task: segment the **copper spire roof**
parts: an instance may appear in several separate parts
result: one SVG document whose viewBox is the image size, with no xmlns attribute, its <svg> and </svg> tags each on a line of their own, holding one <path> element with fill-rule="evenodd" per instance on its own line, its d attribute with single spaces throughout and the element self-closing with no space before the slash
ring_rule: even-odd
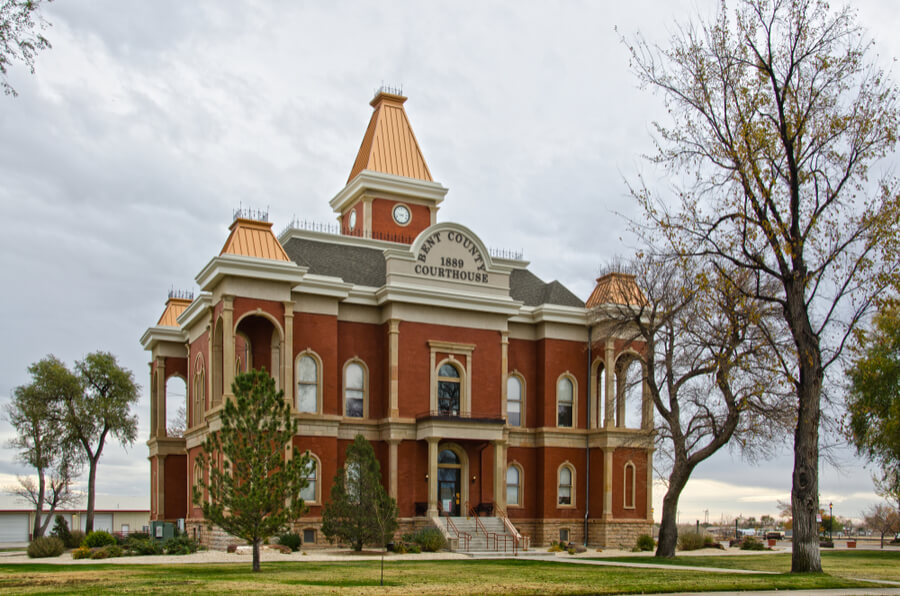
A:
<svg viewBox="0 0 900 596">
<path fill-rule="evenodd" d="M 231 232 L 219 255 L 228 254 L 283 261 L 290 261 L 281 245 L 271 230 L 272 223 L 237 217 L 229 228 Z"/>
<path fill-rule="evenodd" d="M 178 327 L 177 319 L 191 303 L 192 299 L 177 297 L 170 296 L 166 303 L 166 307 L 156 326 Z"/>
<path fill-rule="evenodd" d="M 416 139 L 403 106 L 407 98 L 403 96 L 381 90 L 369 104 L 375 108 L 348 179 L 348 183 L 364 170 L 368 170 L 431 182 L 433 180 Z"/>
<path fill-rule="evenodd" d="M 604 304 L 609 304 L 643 306 L 647 304 L 646 299 L 635 282 L 635 276 L 631 274 L 613 272 L 597 278 L 597 283 L 586 304 L 586 308 L 591 308 Z"/>
</svg>

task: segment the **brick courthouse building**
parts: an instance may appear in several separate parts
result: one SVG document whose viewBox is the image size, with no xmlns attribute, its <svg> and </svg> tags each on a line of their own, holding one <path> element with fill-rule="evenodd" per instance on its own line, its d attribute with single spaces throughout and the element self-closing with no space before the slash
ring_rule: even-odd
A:
<svg viewBox="0 0 900 596">
<path fill-rule="evenodd" d="M 464 516 L 469 512 L 505 518 L 536 545 L 563 538 L 598 546 L 632 545 L 651 525 L 652 453 L 650 403 L 640 385 L 640 347 L 621 340 L 604 316 L 604 306 L 620 302 L 630 277 L 614 274 L 601 278 L 586 304 L 556 281 L 546 283 L 530 272 L 520 255 L 491 253 L 471 230 L 457 223 L 439 221 L 438 211 L 448 189 L 433 181 L 405 113 L 402 96 L 382 91 L 371 102 L 374 110 L 346 186 L 329 202 L 340 222 L 331 232 L 294 224 L 276 238 L 266 217 L 236 216 L 222 250 L 195 277 L 201 291 L 196 298 L 170 297 L 162 317 L 140 339 L 151 355 L 151 520 L 179 520 L 206 543 L 221 544 L 190 500 L 190 491 L 204 471 L 194 464 L 207 433 L 215 431 L 235 373 L 252 367 L 269 369 L 291 403 L 299 425 L 294 447 L 309 451 L 316 463 L 304 496 L 310 509 L 295 525 L 307 541 L 324 542 L 319 531 L 323 507 L 347 446 L 358 433 L 370 440 L 381 463 L 384 486 L 397 501 L 402 530 L 427 524 L 438 515 Z M 166 384 L 172 376 L 185 380 L 187 421 L 183 437 L 167 437 Z M 626 425 L 626 395 L 639 401 L 639 414 Z M 628 369 L 638 388 L 628 391 Z"/>
</svg>

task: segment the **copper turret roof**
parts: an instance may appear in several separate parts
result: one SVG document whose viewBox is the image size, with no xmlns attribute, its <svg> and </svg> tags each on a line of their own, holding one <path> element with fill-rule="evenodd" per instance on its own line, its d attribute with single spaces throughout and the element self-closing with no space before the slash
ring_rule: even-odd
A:
<svg viewBox="0 0 900 596">
<path fill-rule="evenodd" d="M 283 261 L 290 261 L 271 229 L 273 223 L 237 217 L 229 228 L 231 232 L 219 255 L 229 254 Z"/>
<path fill-rule="evenodd" d="M 177 297 L 170 297 L 167 300 L 165 309 L 156 326 L 174 327 L 178 327 L 177 319 L 191 303 L 192 299 Z"/>
<path fill-rule="evenodd" d="M 432 182 L 432 177 L 423 156 L 403 106 L 407 98 L 397 94 L 379 91 L 370 103 L 375 108 L 348 179 L 349 184 L 362 170 L 367 170 Z"/>
<path fill-rule="evenodd" d="M 587 300 L 586 307 L 591 308 L 605 304 L 643 306 L 647 304 L 647 300 L 636 283 L 634 275 L 614 272 L 597 278 L 597 283 L 591 295 Z"/>
</svg>

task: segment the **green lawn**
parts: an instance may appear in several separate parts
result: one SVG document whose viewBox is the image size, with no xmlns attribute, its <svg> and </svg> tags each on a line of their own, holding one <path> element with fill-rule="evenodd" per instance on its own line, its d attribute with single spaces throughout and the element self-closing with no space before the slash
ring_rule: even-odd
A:
<svg viewBox="0 0 900 596">
<path fill-rule="evenodd" d="M 825 574 L 794 576 L 788 574 L 768 575 L 712 574 L 677 568 L 661 570 L 605 567 L 521 560 L 502 561 L 480 560 L 464 561 L 389 561 L 385 567 L 386 588 L 379 587 L 379 564 L 376 560 L 341 563 L 305 562 L 263 563 L 262 573 L 252 574 L 249 565 L 62 565 L 30 564 L 0 565 L 0 592 L 21 594 L 42 593 L 91 594 L 97 593 L 214 594 L 243 593 L 354 594 L 585 594 L 766 589 L 815 589 L 872 586 Z"/>
<path fill-rule="evenodd" d="M 822 549 L 821 553 L 823 570 L 829 575 L 847 578 L 861 578 L 900 581 L 900 551 L 872 551 L 866 550 L 830 551 Z M 648 562 L 691 567 L 691 566 L 712 567 L 789 573 L 791 564 L 791 555 L 786 553 L 759 555 L 707 556 L 680 555 L 673 559 L 667 559 L 621 557 L 600 559 L 606 561 Z"/>
</svg>

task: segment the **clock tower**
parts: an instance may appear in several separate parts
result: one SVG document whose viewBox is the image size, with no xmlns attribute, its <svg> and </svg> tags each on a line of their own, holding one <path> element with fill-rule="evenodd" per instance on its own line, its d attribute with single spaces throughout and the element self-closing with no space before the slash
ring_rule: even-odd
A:
<svg viewBox="0 0 900 596">
<path fill-rule="evenodd" d="M 407 98 L 397 90 L 382 87 L 370 103 L 374 109 L 366 131 L 346 185 L 329 203 L 338 215 L 341 234 L 411 244 L 419 233 L 436 222 L 437 211 L 448 189 L 433 180 L 411 126 L 403 105 Z"/>
</svg>

